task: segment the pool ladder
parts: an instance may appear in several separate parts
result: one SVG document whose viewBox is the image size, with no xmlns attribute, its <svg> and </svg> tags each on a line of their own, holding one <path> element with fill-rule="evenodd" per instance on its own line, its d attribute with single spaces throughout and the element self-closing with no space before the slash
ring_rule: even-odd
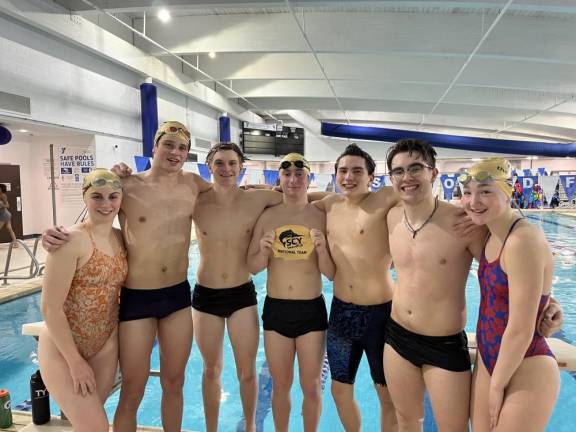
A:
<svg viewBox="0 0 576 432">
<path fill-rule="evenodd" d="M 42 275 L 45 267 L 39 263 L 36 257 L 36 253 L 38 248 L 38 244 L 42 236 L 37 233 L 34 237 L 33 251 L 23 240 L 17 240 L 18 244 L 27 252 L 31 260 L 29 270 L 29 275 L 25 276 L 8 276 L 14 243 L 10 243 L 6 259 L 4 275 L 0 276 L 0 280 L 3 280 L 2 285 L 7 285 L 9 280 L 22 280 L 31 279 Z"/>
</svg>

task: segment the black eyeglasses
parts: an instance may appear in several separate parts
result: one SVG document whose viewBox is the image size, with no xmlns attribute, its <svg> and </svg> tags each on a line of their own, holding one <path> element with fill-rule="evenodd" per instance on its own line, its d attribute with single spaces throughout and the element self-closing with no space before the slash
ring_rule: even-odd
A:
<svg viewBox="0 0 576 432">
<path fill-rule="evenodd" d="M 308 164 L 301 160 L 297 160 L 295 161 L 283 161 L 280 165 L 280 169 L 287 169 L 291 167 L 293 165 L 298 169 L 302 169 L 307 168 L 305 169 L 310 169 L 308 165 Z"/>
<path fill-rule="evenodd" d="M 390 176 L 398 180 L 403 178 L 406 173 L 411 176 L 414 177 L 421 175 L 424 169 L 425 168 L 432 169 L 434 167 L 420 163 L 414 163 L 406 168 L 400 167 L 395 168 L 390 171 Z"/>
</svg>

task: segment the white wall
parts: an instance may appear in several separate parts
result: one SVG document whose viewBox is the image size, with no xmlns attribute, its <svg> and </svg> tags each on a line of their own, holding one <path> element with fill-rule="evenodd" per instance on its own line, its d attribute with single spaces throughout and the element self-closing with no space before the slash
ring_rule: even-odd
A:
<svg viewBox="0 0 576 432">
<path fill-rule="evenodd" d="M 52 226 L 52 202 L 50 186 L 48 161 L 50 144 L 54 144 L 54 158 L 58 161 L 59 147 L 87 146 L 93 150 L 93 137 L 88 135 L 77 135 L 79 136 L 29 137 L 18 137 L 9 143 L 0 147 L 0 163 L 7 163 L 20 166 L 20 173 L 22 196 L 23 235 L 28 235 L 40 233 L 47 227 Z M 83 207 L 79 199 L 68 201 L 63 205 L 63 192 L 57 189 L 56 194 L 57 218 L 59 224 L 67 226 L 73 224 Z M 57 161 L 55 175 L 59 177 Z M 81 195 L 80 187 L 78 188 L 78 199 Z"/>
</svg>

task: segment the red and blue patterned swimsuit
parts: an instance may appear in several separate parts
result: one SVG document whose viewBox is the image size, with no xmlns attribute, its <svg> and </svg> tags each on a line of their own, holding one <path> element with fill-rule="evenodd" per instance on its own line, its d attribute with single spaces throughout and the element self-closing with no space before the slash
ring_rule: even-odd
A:
<svg viewBox="0 0 576 432">
<path fill-rule="evenodd" d="M 481 299 L 476 332 L 478 351 L 488 372 L 492 375 L 498 356 L 503 334 L 507 325 L 509 314 L 509 286 L 507 274 L 502 269 L 500 265 L 500 258 L 507 239 L 517 222 L 522 219 L 517 219 L 512 225 L 505 239 L 498 258 L 490 264 L 486 259 L 484 247 L 478 270 L 478 276 L 481 292 Z M 539 355 L 554 356 L 544 337 L 537 333 L 535 328 L 531 343 L 527 350 L 524 358 Z M 538 311 L 539 317 L 548 302 L 549 295 L 541 295 Z"/>
</svg>

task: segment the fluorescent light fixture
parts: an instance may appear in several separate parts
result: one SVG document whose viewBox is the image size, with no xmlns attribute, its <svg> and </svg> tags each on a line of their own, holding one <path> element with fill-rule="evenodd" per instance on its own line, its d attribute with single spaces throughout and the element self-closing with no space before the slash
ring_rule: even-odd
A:
<svg viewBox="0 0 576 432">
<path fill-rule="evenodd" d="M 166 9 L 160 9 L 158 12 L 157 17 L 164 23 L 170 21 L 171 17 L 170 12 Z"/>
<path fill-rule="evenodd" d="M 471 160 L 475 162 L 481 161 L 483 159 L 479 158 L 472 158 Z"/>
<path fill-rule="evenodd" d="M 19 129 L 18 131 L 22 133 L 28 133 L 29 131 L 25 129 Z"/>
<path fill-rule="evenodd" d="M 216 57 L 216 53 L 214 52 L 209 52 L 208 54 L 211 59 L 214 59 Z"/>
</svg>

